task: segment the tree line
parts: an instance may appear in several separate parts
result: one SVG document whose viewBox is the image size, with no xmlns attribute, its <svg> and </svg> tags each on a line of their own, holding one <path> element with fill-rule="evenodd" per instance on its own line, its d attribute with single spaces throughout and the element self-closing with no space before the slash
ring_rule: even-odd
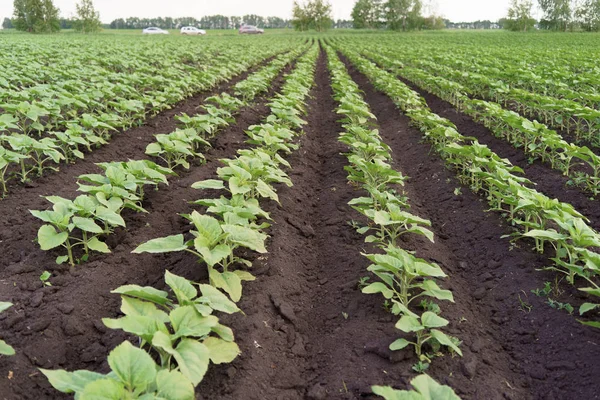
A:
<svg viewBox="0 0 600 400">
<path fill-rule="evenodd" d="M 59 10 L 54 4 L 52 0 L 14 0 L 13 7 L 13 19 L 5 18 L 2 25 L 6 29 L 13 29 L 34 33 L 48 33 L 57 32 L 67 24 L 72 28 L 80 32 L 87 33 L 95 32 L 101 29 L 101 25 L 99 14 L 95 9 L 92 0 L 80 0 L 76 5 L 76 18 L 70 20 L 66 20 L 59 17 Z"/>
<path fill-rule="evenodd" d="M 555 31 L 573 31 L 577 30 L 590 31 L 600 31 L 600 0 L 537 0 L 537 4 L 543 14 L 541 19 L 537 22 L 533 17 L 533 8 L 534 4 L 533 0 L 511 0 L 511 5 L 506 18 L 500 21 L 501 25 L 506 29 L 517 31 L 525 31 L 533 29 L 537 26 L 539 29 Z"/>
<path fill-rule="evenodd" d="M 352 11 L 352 17 L 355 29 L 386 29 L 402 31 L 433 29 L 442 29 L 446 26 L 442 17 L 433 15 L 429 16 L 425 16 L 423 12 L 423 4 L 422 0 L 357 0 Z"/>
</svg>

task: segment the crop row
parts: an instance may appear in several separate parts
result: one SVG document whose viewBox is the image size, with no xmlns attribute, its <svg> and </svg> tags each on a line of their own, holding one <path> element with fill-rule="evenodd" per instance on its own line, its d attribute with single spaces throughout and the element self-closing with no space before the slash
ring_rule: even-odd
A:
<svg viewBox="0 0 600 400">
<path fill-rule="evenodd" d="M 60 83 L 41 85 L 43 89 L 15 92 L 28 98 L 21 98 L 11 103 L 0 104 L 0 132 L 7 132 L 0 135 L 0 181 L 3 197 L 7 192 L 7 182 L 17 179 L 25 183 L 33 172 L 41 176 L 47 169 L 56 170 L 56 165 L 63 161 L 68 163 L 84 157 L 84 152 L 108 142 L 112 133 L 132 126 L 196 92 L 208 89 L 241 73 L 262 60 L 279 52 L 291 44 L 287 43 L 274 46 L 263 46 L 249 53 L 238 48 L 233 48 L 220 52 L 210 65 L 199 69 L 179 66 L 176 58 L 170 61 L 175 72 L 171 73 L 166 80 L 154 81 L 157 71 L 151 70 L 129 74 L 122 73 L 102 81 L 82 92 L 83 88 L 75 87 L 68 89 L 59 87 Z"/>
<path fill-rule="evenodd" d="M 262 232 L 269 224 L 257 221 L 269 219 L 258 203 L 260 196 L 277 199 L 273 183 L 290 181 L 281 168 L 289 165 L 280 156 L 295 148 L 291 142 L 304 123 L 300 117 L 304 112 L 304 104 L 314 80 L 314 66 L 319 47 L 314 46 L 299 60 L 294 71 L 288 76 L 280 94 L 270 104 L 272 113 L 262 125 L 250 128 L 248 134 L 252 143 L 261 142 L 256 148 L 238 151 L 238 158 L 223 161 L 226 166 L 217 171 L 221 180 L 202 181 L 193 186 L 200 188 L 222 188 L 227 194 L 218 199 L 210 198 L 198 200 L 197 204 L 210 205 L 204 215 L 196 211 L 186 217 L 193 226 L 191 240 L 187 241 L 180 235 L 152 240 L 138 247 L 134 252 L 162 253 L 176 251 L 191 251 L 208 267 L 210 284 L 198 284 L 165 271 L 165 281 L 176 297 L 171 299 L 167 293 L 153 288 L 127 285 L 112 292 L 122 295 L 122 318 L 102 320 L 109 328 L 122 330 L 140 338 L 140 349 L 127 341 L 115 348 L 108 357 L 111 374 L 104 375 L 83 371 L 70 372 L 42 370 L 53 386 L 60 391 L 83 397 L 102 394 L 111 389 L 112 398 L 126 398 L 134 394 L 140 398 L 194 399 L 194 389 L 201 381 L 210 363 L 218 364 L 231 362 L 239 353 L 232 330 L 219 323 L 213 312 L 235 313 L 241 310 L 234 304 L 241 298 L 241 281 L 255 279 L 250 273 L 239 267 L 250 263 L 239 255 L 236 249 L 244 248 L 264 253 L 267 235 Z"/>
<path fill-rule="evenodd" d="M 531 182 L 518 174 L 522 172 L 519 168 L 512 166 L 508 160 L 502 159 L 485 146 L 473 139 L 462 136 L 451 122 L 431 112 L 422 97 L 400 81 L 392 74 L 388 73 L 346 46 L 340 46 L 341 50 L 369 79 L 377 89 L 387 94 L 423 133 L 446 162 L 456 170 L 461 181 L 474 191 L 483 193 L 493 209 L 502 213 L 516 229 L 512 236 L 513 240 L 528 238 L 535 240 L 535 249 L 541 253 L 550 245 L 554 252 L 553 264 L 547 268 L 564 274 L 571 284 L 575 284 L 576 277 L 590 286 L 580 289 L 595 297 L 600 295 L 600 288 L 596 282 L 600 269 L 600 256 L 595 250 L 600 244 L 600 235 L 587 225 L 585 218 L 570 205 L 557 200 L 553 200 L 531 188 Z M 579 308 L 582 314 L 598 306 L 592 303 L 586 303 Z M 599 322 L 584 322 L 594 326 L 600 326 Z"/>
<path fill-rule="evenodd" d="M 479 74 L 504 83 L 512 87 L 536 93 L 573 101 L 596 110 L 600 107 L 600 96 L 597 92 L 598 80 L 595 61 L 592 57 L 586 56 L 592 48 L 585 49 L 581 42 L 574 38 L 571 43 L 558 52 L 554 49 L 545 47 L 548 43 L 531 41 L 521 43 L 522 48 L 518 48 L 514 42 L 509 49 L 498 43 L 481 43 L 485 40 L 475 40 L 471 43 L 456 43 L 450 51 L 434 41 L 427 43 L 419 37 L 418 46 L 413 40 L 405 39 L 401 41 L 387 37 L 380 41 L 383 45 L 403 54 L 410 53 L 413 59 L 430 59 L 438 65 L 450 66 L 460 71 Z M 510 41 L 519 40 L 511 37 Z"/>
<path fill-rule="evenodd" d="M 441 77 L 432 75 L 423 70 L 405 67 L 399 68 L 396 62 L 384 56 L 372 52 L 364 51 L 366 55 L 381 65 L 450 102 L 461 110 L 486 126 L 497 136 L 505 139 L 514 146 L 520 148 L 532 158 L 538 158 L 548 163 L 554 168 L 561 171 L 586 190 L 596 195 L 600 192 L 600 157 L 587 147 L 582 147 L 566 141 L 555 131 L 536 121 L 531 121 L 514 112 L 505 109 L 497 103 L 469 98 L 465 89 L 459 84 Z M 585 166 L 577 169 L 579 163 Z"/>
<path fill-rule="evenodd" d="M 454 301 L 452 293 L 439 287 L 436 279 L 447 277 L 440 266 L 417 257 L 412 253 L 401 248 L 399 241 L 401 236 L 409 233 L 421 235 L 433 242 L 433 233 L 428 229 L 430 222 L 409 212 L 408 199 L 395 189 L 404 183 L 405 177 L 391 166 L 391 149 L 381 140 L 375 123 L 375 119 L 356 84 L 351 78 L 332 47 L 326 46 L 334 96 L 339 105 L 336 111 L 343 116 L 342 122 L 344 131 L 339 135 L 339 140 L 350 148 L 346 154 L 349 164 L 346 168 L 349 182 L 366 192 L 367 196 L 356 197 L 348 203 L 367 220 L 366 226 L 356 226 L 359 233 L 366 235 L 365 242 L 373 245 L 384 253 L 362 254 L 373 263 L 367 269 L 379 279 L 372 283 L 365 282 L 361 292 L 368 294 L 381 294 L 389 311 L 398 318 L 395 327 L 409 337 L 402 337 L 390 344 L 389 348 L 393 351 L 401 350 L 407 347 L 413 347 L 419 360 L 412 368 L 420 373 L 427 369 L 442 347 L 446 347 L 453 353 L 462 355 L 459 339 L 447 335 L 440 329 L 448 325 L 449 321 L 440 316 L 442 310 L 435 301 Z M 373 387 L 374 392 L 388 399 L 398 398 L 399 393 L 388 387 Z M 437 385 L 432 379 L 426 375 L 418 378 L 428 385 Z M 445 388 L 448 398 L 458 398 L 450 388 Z"/>
<path fill-rule="evenodd" d="M 106 253 L 110 252 L 108 246 L 99 238 L 111 234 L 116 227 L 126 227 L 121 213 L 125 207 L 140 212 L 145 212 L 141 205 L 144 199 L 144 186 L 151 185 L 158 189 L 159 184 L 168 184 L 167 176 L 174 175 L 173 169 L 181 165 L 189 169 L 187 158 L 194 157 L 200 161 L 204 160 L 201 150 L 210 146 L 209 140 L 221 129 L 235 121 L 234 115 L 240 108 L 253 100 L 255 96 L 267 89 L 278 73 L 302 51 L 302 48 L 279 56 L 269 64 L 236 85 L 235 94 L 246 99 L 245 101 L 226 93 L 207 99 L 208 104 L 203 106 L 204 112 L 192 117 L 185 115 L 177 117 L 182 127 L 169 134 L 156 135 L 157 141 L 148 145 L 146 153 L 164 160 L 165 168 L 149 160 L 103 163 L 97 165 L 104 170 L 102 174 L 86 174 L 79 177 L 79 191 L 84 192 L 73 201 L 57 196 L 46 197 L 53 205 L 53 209 L 44 211 L 31 211 L 33 215 L 46 223 L 38 230 L 38 242 L 42 250 L 51 250 L 60 246 L 66 249 L 67 254 L 57 257 L 58 264 L 68 261 L 71 266 L 88 259 L 91 251 Z M 83 252 L 82 258 L 76 259 L 73 250 L 78 246 L 82 246 Z"/>
</svg>

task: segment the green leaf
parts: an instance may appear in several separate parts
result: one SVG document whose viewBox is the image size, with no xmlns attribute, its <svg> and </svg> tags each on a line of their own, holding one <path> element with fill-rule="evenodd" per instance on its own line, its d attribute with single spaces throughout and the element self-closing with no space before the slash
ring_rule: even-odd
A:
<svg viewBox="0 0 600 400">
<path fill-rule="evenodd" d="M 269 198 L 279 203 L 278 195 L 276 193 L 270 186 L 260 179 L 258 179 L 257 182 L 256 189 L 257 191 L 262 197 Z"/>
<path fill-rule="evenodd" d="M 449 321 L 443 318 L 432 312 L 428 311 L 421 316 L 421 322 L 424 327 L 429 328 L 436 328 L 443 327 L 448 325 Z"/>
<path fill-rule="evenodd" d="M 153 239 L 137 247 L 132 253 L 138 254 L 146 252 L 149 253 L 162 253 L 182 251 L 187 249 L 184 240 L 184 236 L 181 234 L 175 235 L 161 238 Z"/>
<path fill-rule="evenodd" d="M 450 387 L 441 385 L 424 373 L 423 375 L 418 376 L 411 381 L 411 385 L 413 386 L 415 390 L 422 394 L 426 399 L 437 400 L 461 400 Z"/>
<path fill-rule="evenodd" d="M 113 379 L 107 378 L 89 383 L 85 388 L 79 400 L 121 400 L 126 399 L 129 397 L 125 388 L 124 384 Z"/>
<path fill-rule="evenodd" d="M 185 306 L 174 309 L 169 315 L 173 328 L 175 332 L 174 337 L 176 339 L 182 337 L 196 337 L 201 338 L 210 334 L 212 328 L 218 324 L 218 318 L 214 316 L 201 316 L 193 306 Z"/>
<path fill-rule="evenodd" d="M 225 295 L 216 288 L 210 285 L 204 284 L 199 285 L 202 296 L 199 300 L 203 301 L 205 303 L 210 307 L 215 310 L 223 312 L 230 314 L 240 311 L 236 304 L 233 302 Z"/>
<path fill-rule="evenodd" d="M 178 371 L 174 371 L 160 370 L 157 375 L 156 381 L 157 389 L 157 394 L 159 398 L 163 398 L 166 400 L 194 400 L 194 387 L 191 381 Z"/>
<path fill-rule="evenodd" d="M 2 355 L 11 356 L 15 354 L 15 351 L 12 346 L 9 345 L 4 341 L 0 339 L 0 355 Z"/>
<path fill-rule="evenodd" d="M 411 344 L 410 342 L 405 339 L 401 338 L 394 341 L 394 342 L 390 344 L 389 349 L 393 351 L 401 350 Z"/>
<path fill-rule="evenodd" d="M 85 370 L 81 370 L 73 372 L 68 372 L 64 370 L 53 370 L 39 369 L 47 378 L 52 386 L 59 391 L 63 393 L 82 393 L 87 384 L 88 384 L 97 380 L 105 379 L 105 375 Z"/>
<path fill-rule="evenodd" d="M 129 342 L 125 341 L 114 349 L 109 355 L 107 359 L 112 371 L 116 374 L 128 389 L 138 388 L 144 388 L 154 381 L 156 376 L 156 364 L 146 352 L 134 346 Z"/>
<path fill-rule="evenodd" d="M 581 305 L 579 310 L 579 314 L 582 315 L 587 312 L 595 309 L 599 307 L 600 307 L 600 304 L 585 303 Z"/>
<path fill-rule="evenodd" d="M 227 272 L 221 273 L 215 270 L 209 270 L 209 277 L 211 284 L 218 288 L 223 289 L 231 298 L 234 302 L 238 302 L 241 298 L 242 294 L 242 290 L 241 279 L 235 274 L 231 272 Z"/>
<path fill-rule="evenodd" d="M 106 244 L 106 243 L 100 241 L 97 237 L 93 237 L 92 239 L 87 242 L 88 248 L 95 251 L 103 253 L 112 253 Z"/>
<path fill-rule="evenodd" d="M 229 342 L 218 338 L 213 337 L 209 337 L 202 342 L 208 349 L 210 353 L 210 360 L 215 364 L 230 363 L 240 354 L 240 350 L 237 344 L 233 342 Z"/>
<path fill-rule="evenodd" d="M 145 300 L 150 301 L 157 304 L 164 305 L 168 303 L 168 293 L 164 291 L 156 289 L 152 287 L 143 287 L 136 285 L 124 285 L 110 292 L 116 294 L 120 294 L 138 298 Z"/>
<path fill-rule="evenodd" d="M 38 233 L 38 242 L 42 250 L 46 251 L 57 247 L 61 245 L 67 241 L 68 237 L 68 232 L 63 232 L 57 233 L 54 227 L 50 225 L 44 225 L 39 228 Z"/>
<path fill-rule="evenodd" d="M 268 236 L 250 228 L 236 225 L 223 225 L 222 228 L 224 232 L 228 233 L 229 237 L 227 238 L 232 242 L 260 253 L 267 253 L 265 246 L 265 242 Z"/>
<path fill-rule="evenodd" d="M 58 256 L 55 261 L 57 265 L 63 264 L 63 263 L 68 261 L 69 259 L 68 255 L 64 255 L 66 256 Z"/>
<path fill-rule="evenodd" d="M 600 328 L 600 321 L 584 321 L 578 320 L 581 324 L 592 327 L 596 328 Z"/>
<path fill-rule="evenodd" d="M 454 342 L 447 335 L 440 331 L 433 328 L 430 332 L 432 337 L 438 341 L 441 344 L 448 347 L 452 348 L 455 352 L 461 356 L 462 356 L 462 352 Z"/>
<path fill-rule="evenodd" d="M 4 312 L 4 311 L 13 306 L 13 304 L 9 302 L 0 302 L 0 313 Z"/>
<path fill-rule="evenodd" d="M 407 333 L 411 332 L 415 332 L 425 329 L 421 324 L 418 319 L 412 316 L 405 316 L 400 317 L 402 318 L 396 323 L 395 327 L 400 330 Z"/>
<path fill-rule="evenodd" d="M 390 299 L 394 297 L 394 292 L 387 287 L 388 286 L 381 282 L 376 282 L 370 284 L 362 289 L 362 293 L 369 294 L 381 293 L 386 299 Z"/>
<path fill-rule="evenodd" d="M 74 216 L 72 219 L 74 226 L 82 230 L 83 231 L 94 233 L 101 233 L 104 231 L 101 227 L 96 224 L 94 220 L 90 218 L 86 218 L 78 217 Z"/>
<path fill-rule="evenodd" d="M 177 362 L 181 373 L 187 377 L 191 381 L 194 386 L 197 386 L 202 380 L 208 368 L 210 360 L 210 353 L 207 347 L 197 341 L 189 339 L 183 339 L 176 348 L 173 355 Z"/>
<path fill-rule="evenodd" d="M 182 305 L 196 298 L 198 294 L 196 289 L 191 282 L 184 278 L 179 276 L 172 273 L 167 270 L 165 273 L 165 282 L 174 292 L 181 306 Z"/>
<path fill-rule="evenodd" d="M 200 181 L 195 183 L 191 185 L 192 188 L 197 189 L 225 189 L 225 187 L 223 183 L 224 182 L 220 180 L 208 179 L 209 180 Z"/>
</svg>

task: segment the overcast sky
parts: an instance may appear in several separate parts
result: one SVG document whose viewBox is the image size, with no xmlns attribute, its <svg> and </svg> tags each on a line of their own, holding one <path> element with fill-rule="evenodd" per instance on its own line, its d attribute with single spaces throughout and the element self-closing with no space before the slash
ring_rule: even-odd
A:
<svg viewBox="0 0 600 400">
<path fill-rule="evenodd" d="M 206 15 L 221 14 L 230 16 L 235 15 L 256 14 L 264 16 L 279 16 L 285 18 L 290 18 L 293 0 L 146 0 L 94 0 L 95 7 L 100 13 L 102 22 L 109 22 L 117 18 L 125 18 L 131 16 L 146 17 L 169 16 L 173 17 L 190 16 L 198 18 Z M 435 12 L 455 22 L 482 20 L 486 19 L 495 20 L 505 16 L 508 8 L 509 0 L 425 0 Z M 356 0 L 330 0 L 333 10 L 334 19 L 350 19 L 350 13 Z M 55 5 L 61 10 L 61 15 L 67 17 L 72 16 L 75 12 L 76 0 L 54 0 Z M 0 0 L 0 19 L 11 16 L 13 11 L 12 0 Z"/>
</svg>

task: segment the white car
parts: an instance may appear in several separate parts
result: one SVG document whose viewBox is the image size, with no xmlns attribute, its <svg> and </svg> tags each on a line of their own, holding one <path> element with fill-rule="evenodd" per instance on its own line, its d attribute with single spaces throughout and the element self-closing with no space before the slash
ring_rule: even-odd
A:
<svg viewBox="0 0 600 400">
<path fill-rule="evenodd" d="M 206 31 L 192 26 L 188 26 L 186 27 L 182 27 L 180 31 L 181 34 L 184 35 L 206 35 Z"/>
<path fill-rule="evenodd" d="M 157 27 L 148 27 L 141 32 L 144 34 L 169 34 L 169 32 L 165 30 L 161 29 Z"/>
</svg>

